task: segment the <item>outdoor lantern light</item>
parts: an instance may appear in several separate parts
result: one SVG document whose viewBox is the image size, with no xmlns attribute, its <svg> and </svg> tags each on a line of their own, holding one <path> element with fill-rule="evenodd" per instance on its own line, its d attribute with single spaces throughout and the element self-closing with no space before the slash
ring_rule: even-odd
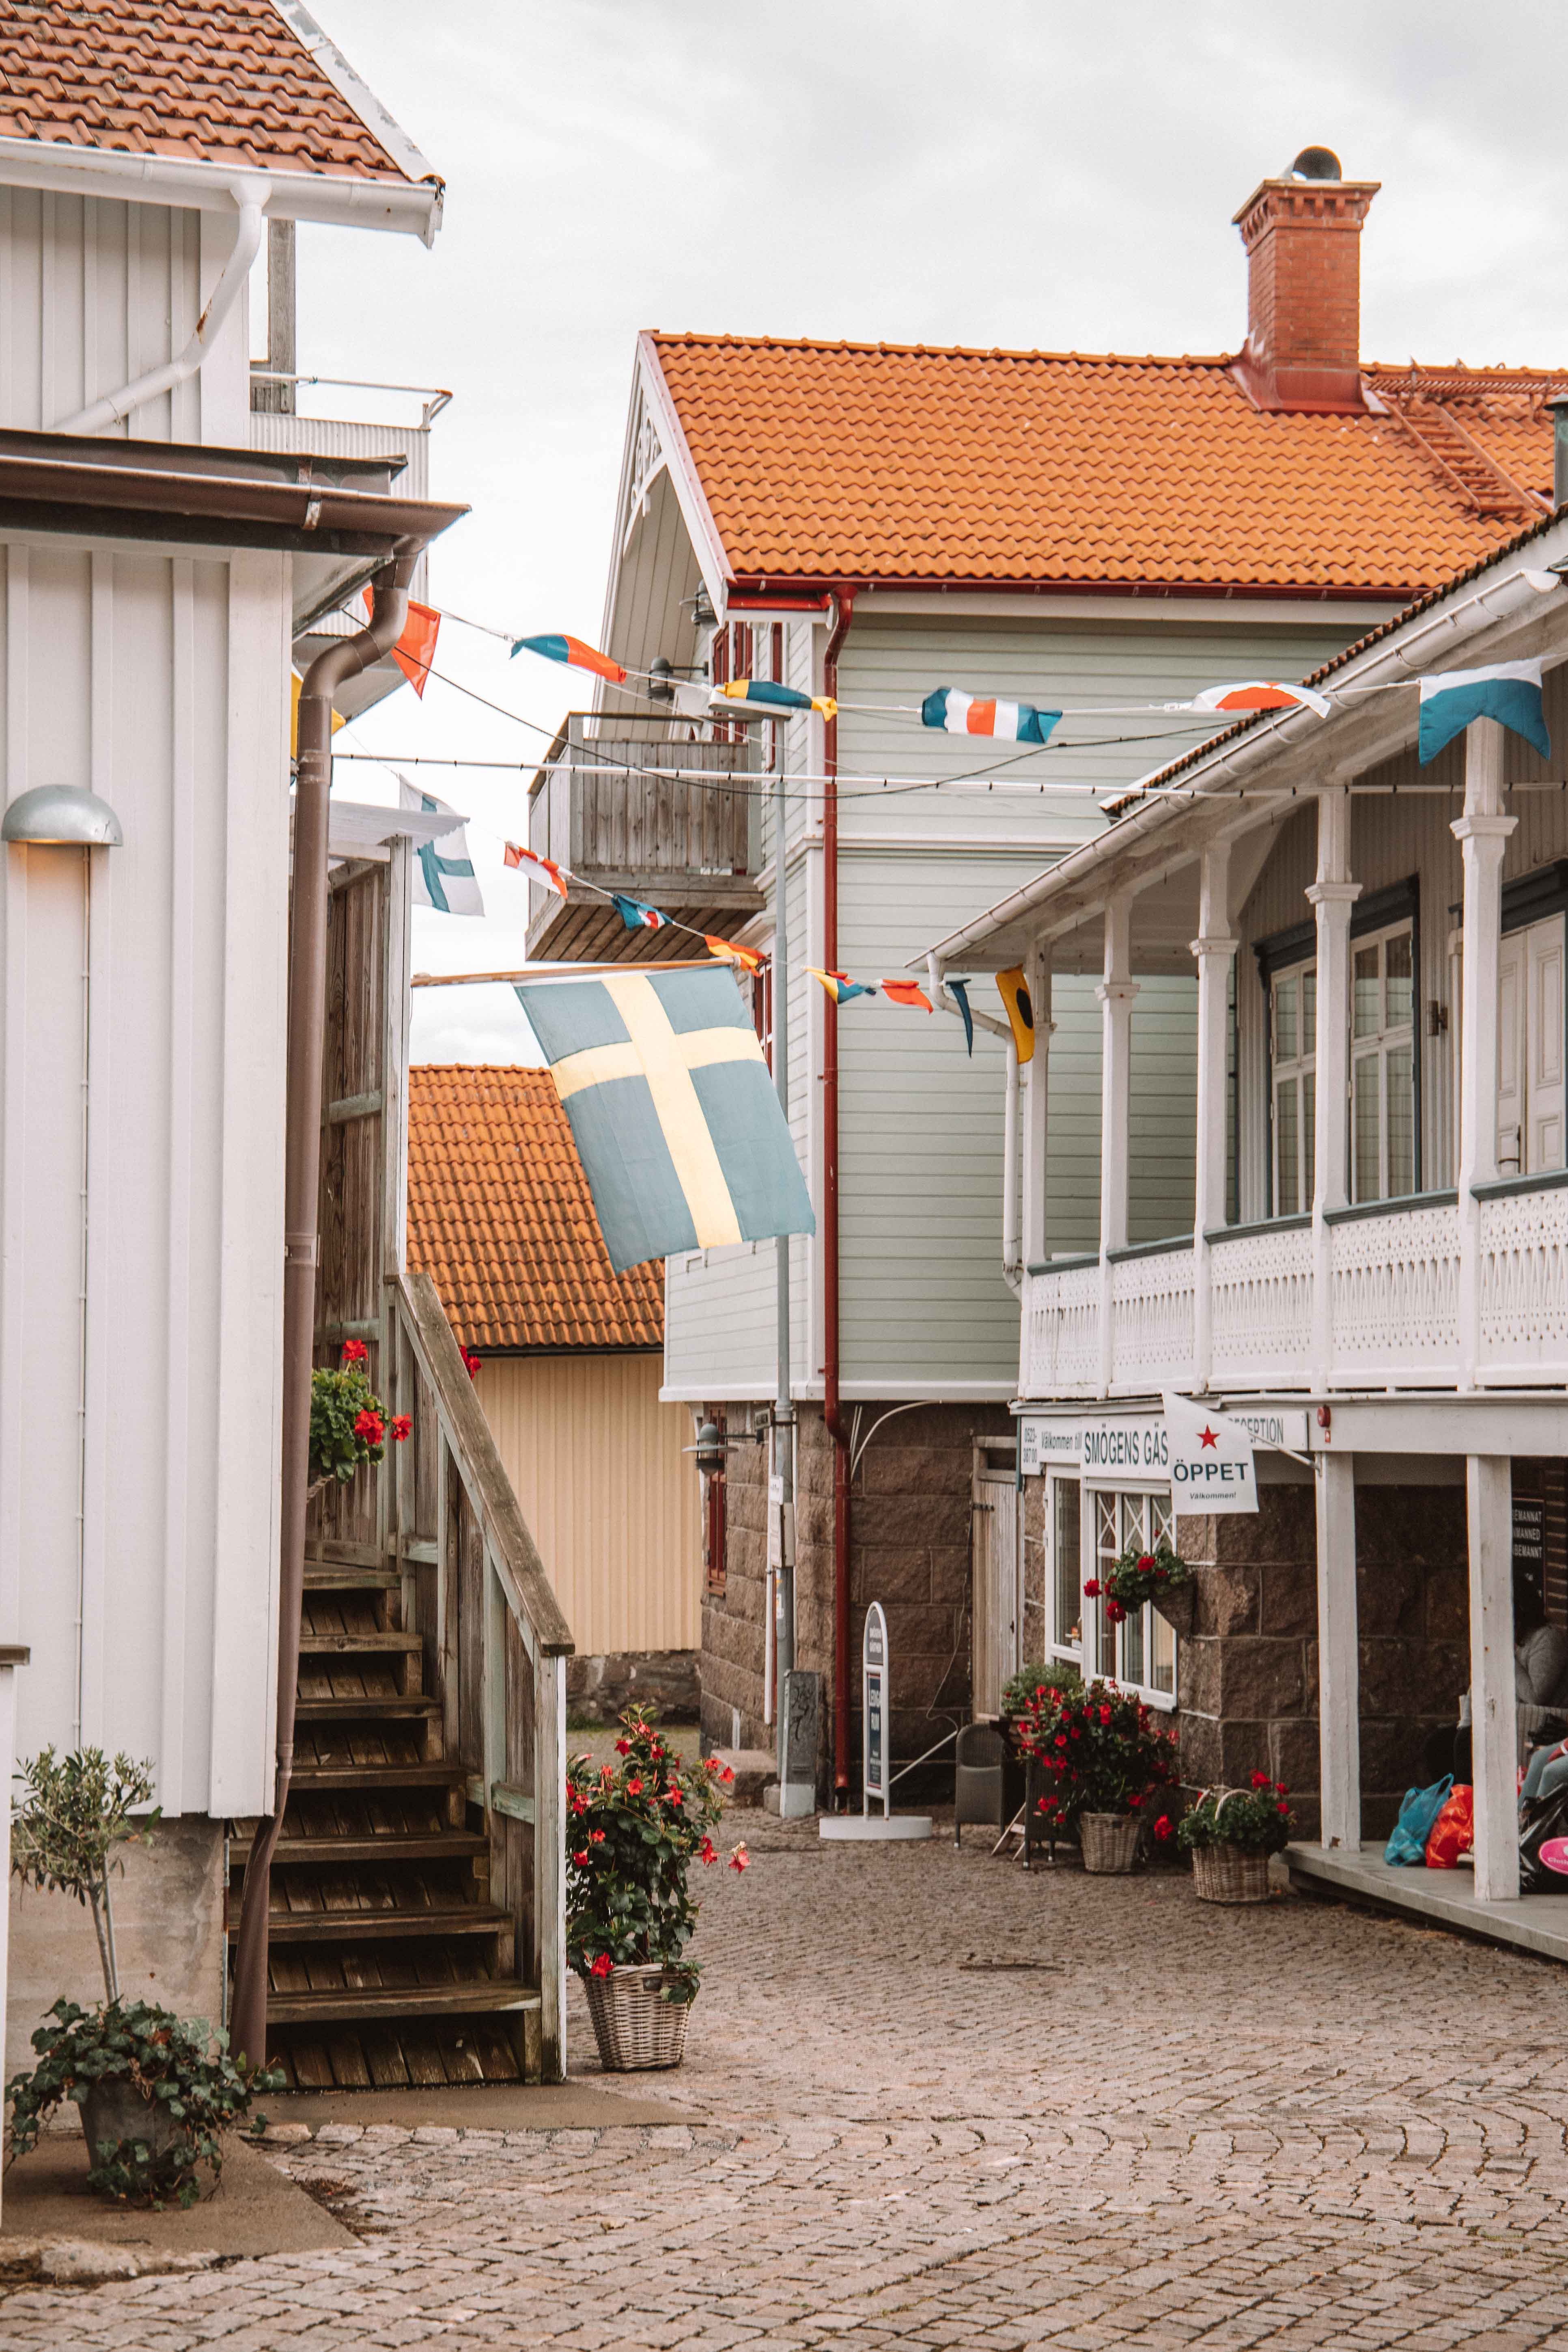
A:
<svg viewBox="0 0 1568 2352">
<path fill-rule="evenodd" d="M 713 1422 L 704 1423 L 698 1431 L 694 1450 L 699 1473 L 711 1474 L 723 1472 L 726 1465 L 726 1440 Z"/>
<path fill-rule="evenodd" d="M 63 784 L 44 784 L 26 790 L 6 808 L 0 834 L 5 842 L 34 845 L 94 846 L 113 847 L 123 845 L 123 833 L 118 817 L 108 803 L 89 789 Z"/>
<path fill-rule="evenodd" d="M 673 666 L 667 657 L 662 655 L 654 657 L 650 666 L 648 694 L 650 700 L 668 701 L 673 699 L 674 688 L 673 681 L 674 674 Z"/>
</svg>

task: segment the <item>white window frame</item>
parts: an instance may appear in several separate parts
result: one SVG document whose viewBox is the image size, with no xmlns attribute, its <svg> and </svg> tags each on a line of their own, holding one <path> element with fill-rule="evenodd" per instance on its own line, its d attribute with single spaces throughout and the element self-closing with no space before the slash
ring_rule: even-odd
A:
<svg viewBox="0 0 1568 2352">
<path fill-rule="evenodd" d="M 1417 1101 L 1416 981 L 1413 919 L 1407 916 L 1375 930 L 1352 936 L 1347 945 L 1350 957 L 1349 987 L 1349 1194 L 1355 1204 L 1414 1197 L 1419 1181 L 1419 1139 L 1416 1132 Z M 1389 1184 L 1389 1056 L 1403 1047 L 1410 1056 L 1410 1123 L 1411 1147 L 1409 1187 L 1396 1194 Z M 1356 1085 L 1358 1066 L 1375 1060 L 1377 1069 L 1378 1159 L 1377 1191 L 1360 1191 L 1356 1127 Z M 1406 1022 L 1392 1026 L 1387 1020 L 1387 943 L 1403 936 L 1409 940 L 1411 951 L 1410 1013 Z M 1355 1034 L 1355 975 L 1357 960 L 1372 949 L 1377 950 L 1380 999 L 1378 1028 L 1358 1037 Z"/>
<path fill-rule="evenodd" d="M 1304 1108 L 1307 1078 L 1312 1079 L 1315 1119 L 1315 990 L 1317 961 L 1315 954 L 1275 971 L 1270 981 L 1270 1143 L 1273 1215 L 1304 1214 L 1312 1209 L 1314 1170 Z M 1282 1209 L 1280 1177 L 1279 1105 L 1281 1086 L 1292 1083 L 1297 1087 L 1296 1143 L 1298 1162 L 1295 1209 Z M 1286 1057 L 1279 1053 L 1278 994 L 1282 982 L 1294 982 L 1297 992 L 1296 1031 L 1297 1052 Z M 1314 984 L 1314 1019 L 1310 1025 L 1305 1017 L 1306 981 L 1311 978 Z"/>
<path fill-rule="evenodd" d="M 1093 1561 L 1084 1574 L 1103 1581 L 1106 1569 L 1134 1541 L 1152 1550 L 1163 1533 L 1168 1541 L 1174 1537 L 1174 1512 L 1168 1486 L 1084 1486 L 1082 1503 L 1085 1559 Z M 1159 1620 L 1171 1643 L 1171 1688 L 1167 1691 L 1123 1673 L 1123 1644 L 1127 1626 L 1113 1627 L 1105 1620 L 1103 1601 L 1093 1604 L 1085 1620 L 1083 1671 L 1086 1681 L 1100 1674 L 1159 1712 L 1176 1711 L 1179 1684 L 1179 1640 L 1174 1630 Z M 1153 1656 L 1156 1613 L 1149 1601 L 1138 1614 L 1145 1666 Z M 1104 1549 L 1100 1541 L 1102 1506 L 1113 1509 L 1116 1550 Z M 1133 1506 L 1142 1524 L 1135 1538 L 1129 1530 L 1134 1515 Z"/>
<path fill-rule="evenodd" d="M 1082 1667 L 1084 1600 L 1082 1589 L 1084 1579 L 1082 1529 L 1089 1494 L 1078 1475 L 1051 1469 L 1047 1474 L 1045 1503 L 1046 1559 L 1046 1656 Z M 1079 1639 L 1073 1641 L 1060 1622 L 1060 1576 L 1067 1563 L 1059 1559 L 1058 1499 L 1061 1490 L 1069 1486 L 1075 1489 L 1079 1497 L 1080 1541 L 1071 1567 L 1078 1591 Z"/>
</svg>

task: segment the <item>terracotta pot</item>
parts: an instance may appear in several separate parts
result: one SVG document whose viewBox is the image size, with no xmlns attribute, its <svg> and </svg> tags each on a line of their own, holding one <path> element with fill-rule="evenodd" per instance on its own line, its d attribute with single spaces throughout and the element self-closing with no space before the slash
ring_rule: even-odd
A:
<svg viewBox="0 0 1568 2352">
<path fill-rule="evenodd" d="M 1151 1600 L 1154 1609 L 1183 1638 L 1191 1638 L 1197 1622 L 1197 1585 L 1196 1577 L 1186 1583 L 1155 1593 Z"/>
<path fill-rule="evenodd" d="M 98 2148 L 104 2141 L 145 2143 L 154 2158 L 160 2157 L 185 2137 L 188 2126 L 180 2119 L 171 2116 L 165 2102 L 145 2098 L 136 2084 L 122 2075 L 101 2082 L 84 2099 L 80 2111 L 83 2133 L 92 2163 L 98 2163 Z"/>
<path fill-rule="evenodd" d="M 1079 1817 L 1078 1827 L 1084 1870 L 1092 1874 L 1127 1874 L 1133 1870 L 1143 1824 L 1139 1817 L 1130 1812 L 1124 1814 L 1085 1812 Z"/>
<path fill-rule="evenodd" d="M 586 1977 L 583 1981 L 601 2064 L 607 2072 L 677 2067 L 682 2062 L 691 2003 L 666 2001 L 662 1993 L 668 1976 L 663 1964 L 615 1966 L 606 1977 Z"/>
</svg>

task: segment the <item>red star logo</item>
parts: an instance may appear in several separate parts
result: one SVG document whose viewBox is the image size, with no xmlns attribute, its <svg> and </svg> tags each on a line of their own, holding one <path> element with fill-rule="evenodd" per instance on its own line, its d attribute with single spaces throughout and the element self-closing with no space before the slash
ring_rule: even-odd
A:
<svg viewBox="0 0 1568 2352">
<path fill-rule="evenodd" d="M 1205 1449 L 1218 1449 L 1218 1433 L 1206 1426 L 1200 1433 L 1201 1446 Z"/>
</svg>

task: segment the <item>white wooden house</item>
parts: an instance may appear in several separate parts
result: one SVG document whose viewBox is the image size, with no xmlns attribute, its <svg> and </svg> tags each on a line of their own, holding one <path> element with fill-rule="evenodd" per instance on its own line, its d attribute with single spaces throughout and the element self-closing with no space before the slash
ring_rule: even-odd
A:
<svg viewBox="0 0 1568 2352">
<path fill-rule="evenodd" d="M 1148 768 L 1152 741 L 1192 742 L 1192 720 L 1134 714 L 1230 679 L 1300 676 L 1544 508 L 1552 480 L 1551 377 L 1363 364 L 1357 347 L 1360 229 L 1375 188 L 1331 176 L 1322 153 L 1260 188 L 1238 217 L 1249 258 L 1249 340 L 1239 354 L 1178 360 L 917 349 L 648 333 L 638 348 L 602 644 L 632 671 L 777 678 L 839 700 L 839 717 L 790 721 L 779 750 L 667 720 L 668 706 L 622 689 L 564 728 L 533 793 L 533 845 L 593 878 L 766 947 L 777 871 L 768 762 L 793 777 L 786 831 L 791 1120 L 817 1211 L 817 1236 L 793 1244 L 793 1389 L 805 1404 L 799 1433 L 799 1663 L 845 1677 L 865 1602 L 884 1600 L 896 1662 L 894 1750 L 913 1755 L 930 1716 L 970 1704 L 970 1537 L 974 1485 L 1009 1458 L 1021 1277 L 1000 1194 L 1006 1113 L 1000 1046 L 983 1034 L 969 1058 L 959 1024 L 863 1000 L 837 1012 L 801 967 L 829 964 L 870 980 L 915 967 L 930 942 L 1099 833 L 1103 803 Z M 773 1392 L 775 1252 L 762 1244 L 669 1261 L 664 1393 L 740 1425 Z M 727 1573 L 710 1589 L 705 1625 L 705 1727 L 715 1739 L 758 1741 L 768 1709 L 762 1450 L 729 1454 Z M 1188 1213 L 1190 1170 L 1164 1149 L 1169 1123 L 1189 1118 L 1194 1080 L 1189 968 L 1149 980 L 1134 1046 L 1128 1233 L 1151 1239 Z M 1056 989 L 1051 1141 L 1052 1247 L 1092 1247 L 1099 1206 L 1098 1013 L 1092 980 L 1064 975 Z M 939 685 L 1064 709 L 1046 751 L 926 730 L 910 714 Z M 584 895 L 565 904 L 538 893 L 529 940 L 537 954 L 685 953 L 680 933 L 625 933 Z M 1010 1622 L 975 1660 L 978 1704 L 990 1706 Z M 853 1748 L 840 1704 L 838 1779 Z M 988 980 L 972 1001 L 999 1016 Z"/>
<path fill-rule="evenodd" d="M 1026 1423 L 1044 1647 L 1134 1685 L 1178 1719 L 1186 1778 L 1201 1785 L 1264 1769 L 1291 1782 L 1307 1837 L 1291 1860 L 1309 1877 L 1406 1902 L 1568 1956 L 1550 1897 L 1520 1904 L 1514 1780 L 1527 1719 L 1515 1714 L 1514 1594 L 1568 1626 L 1568 1187 L 1563 1115 L 1568 814 L 1568 524 L 1561 509 L 1317 673 L 1333 708 L 1246 723 L 1127 796 L 1105 834 L 940 943 L 936 961 L 954 970 L 1025 962 L 1047 1014 L 1060 972 L 1101 971 L 1101 1200 L 1092 1252 L 1052 1247 L 1049 1019 L 1027 1076 L 1021 1173 L 1025 1265 L 1017 1393 Z M 1166 1389 L 1214 1399 L 1265 1433 L 1259 1515 L 1176 1520 L 1178 1544 L 1200 1567 L 1189 1634 L 1146 1612 L 1114 1629 L 1082 1601 L 1082 1585 L 1122 1543 L 1171 1525 L 1171 1484 L 1140 1440 Z M 1133 1243 L 1125 1114 L 1145 988 L 1185 965 L 1197 969 L 1190 1041 L 1198 1073 L 1196 1115 L 1173 1129 L 1170 1232 Z M 1387 1870 L 1379 1851 L 1405 1788 L 1429 1780 L 1469 1690 L 1477 1822 L 1473 1891 L 1433 1872 Z M 1421 765 L 1416 681 L 1428 674 L 1541 657 L 1551 757 L 1485 718 Z"/>
<path fill-rule="evenodd" d="M 464 510 L 408 491 L 408 439 L 382 428 L 318 427 L 294 413 L 288 369 L 271 369 L 251 404 L 251 266 L 272 232 L 276 320 L 287 317 L 293 225 L 324 222 L 434 237 L 442 184 L 301 7 L 131 0 L 93 15 L 43 0 L 6 54 L 0 116 L 0 666 L 5 843 L 0 887 L 0 1778 L 17 1751 L 92 1745 L 151 1760 L 165 1826 L 123 1884 L 120 1947 L 125 1986 L 216 2021 L 225 2011 L 225 1888 L 274 1793 L 284 1237 L 285 978 L 290 898 L 289 656 L 392 558 L 419 551 Z M 315 1688 L 274 1889 L 285 1900 L 309 1783 L 350 1790 L 326 1744 L 395 1664 L 395 1706 L 423 1743 L 400 1788 L 429 1785 L 472 1895 L 505 1758 L 465 1755 L 473 1707 L 419 1630 L 418 1571 L 494 1464 L 402 1278 L 401 1200 L 407 901 L 393 842 L 413 824 L 383 816 L 346 841 L 334 877 L 324 1190 L 332 1218 L 323 1286 L 358 1268 L 386 1386 L 423 1416 L 414 1483 L 371 1506 L 379 1538 L 369 1563 L 333 1525 L 319 1532 L 310 1584 Z M 93 1940 L 60 1897 L 13 1897 L 9 2064 L 55 1996 L 95 1992 Z M 547 1885 L 526 2031 L 517 2057 L 558 2067 L 559 1972 Z M 297 2028 L 356 2029 L 377 1975 L 333 1979 L 329 1964 L 295 2003 Z M 492 1906 L 476 1949 L 512 1979 L 513 1916 Z M 465 1826 L 465 1781 L 484 1769 L 482 1832 Z M 505 1498 L 465 1553 L 484 1570 Z M 367 1202 L 382 1215 L 373 1259 L 364 1262 Z"/>
</svg>

